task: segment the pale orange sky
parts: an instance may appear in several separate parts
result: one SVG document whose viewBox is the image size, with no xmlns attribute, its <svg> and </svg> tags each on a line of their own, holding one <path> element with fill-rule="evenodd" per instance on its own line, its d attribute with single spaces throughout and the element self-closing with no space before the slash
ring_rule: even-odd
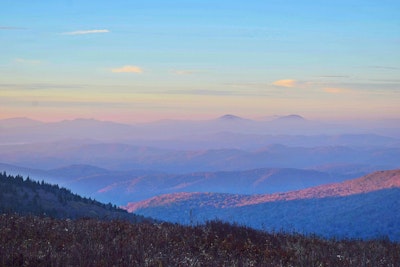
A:
<svg viewBox="0 0 400 267">
<path fill-rule="evenodd" d="M 95 6 L 85 1 L 68 0 L 54 1 L 47 0 L 22 3 L 15 1 L 0 2 L 0 41 L 2 52 L 0 59 L 0 118 L 25 117 L 46 121 L 80 118 L 90 118 L 128 122 L 140 122 L 164 119 L 210 119 L 227 113 L 250 118 L 259 118 L 275 115 L 299 114 L 309 119 L 347 119 L 398 118 L 400 113 L 400 14 L 400 3 L 352 0 L 348 1 L 289 1 L 271 3 L 267 1 L 196 1 L 192 2 L 151 0 L 142 2 L 127 1 L 122 5 L 108 1 L 97 1 Z"/>
</svg>

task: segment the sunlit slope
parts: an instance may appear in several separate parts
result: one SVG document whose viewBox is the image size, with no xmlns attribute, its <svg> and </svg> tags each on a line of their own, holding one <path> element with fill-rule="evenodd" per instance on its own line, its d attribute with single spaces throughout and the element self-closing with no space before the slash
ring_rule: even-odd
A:
<svg viewBox="0 0 400 267">
<path fill-rule="evenodd" d="M 159 196 L 148 200 L 136 203 L 129 203 L 125 208 L 136 213 L 169 221 L 187 224 L 194 223 L 199 223 L 217 218 L 225 221 L 234 222 L 259 229 L 294 231 L 304 233 L 314 233 L 325 237 L 354 238 L 373 238 L 386 236 L 393 240 L 400 240 L 400 192 L 400 170 L 376 172 L 351 181 L 315 187 L 308 189 L 279 194 L 257 195 L 243 195 L 208 193 L 183 193 Z"/>
</svg>

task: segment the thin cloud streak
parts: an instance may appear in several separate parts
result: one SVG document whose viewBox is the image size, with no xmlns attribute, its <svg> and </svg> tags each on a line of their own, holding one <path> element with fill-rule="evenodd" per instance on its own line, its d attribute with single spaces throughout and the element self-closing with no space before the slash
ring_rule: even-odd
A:
<svg viewBox="0 0 400 267">
<path fill-rule="evenodd" d="M 25 64 L 34 65 L 38 65 L 42 63 L 40 60 L 25 59 L 23 58 L 16 58 L 14 61 L 18 63 Z"/>
<path fill-rule="evenodd" d="M 272 83 L 272 85 L 278 86 L 280 87 L 284 87 L 291 88 L 296 86 L 297 82 L 296 80 L 290 79 L 285 79 L 281 80 L 278 80 Z"/>
<path fill-rule="evenodd" d="M 340 94 L 352 92 L 350 91 L 352 90 L 341 88 L 327 87 L 329 88 L 323 88 L 323 91 L 330 94 Z"/>
<path fill-rule="evenodd" d="M 178 70 L 174 71 L 174 74 L 179 75 L 191 75 L 196 73 L 196 71 L 186 70 Z"/>
<path fill-rule="evenodd" d="M 317 76 L 320 78 L 350 78 L 350 76 L 346 75 L 325 75 L 321 76 Z"/>
<path fill-rule="evenodd" d="M 140 74 L 144 72 L 142 68 L 141 68 L 137 66 L 127 65 L 119 68 L 115 68 L 111 70 L 114 73 L 135 73 Z"/>
<path fill-rule="evenodd" d="M 65 32 L 61 34 L 65 35 L 81 35 L 92 34 L 103 33 L 107 33 L 111 32 L 107 29 L 97 29 L 93 30 L 82 30 L 70 32 Z"/>
<path fill-rule="evenodd" d="M 390 70 L 400 70 L 400 68 L 396 67 L 388 66 L 369 66 L 369 68 L 377 69 Z"/>
<path fill-rule="evenodd" d="M 200 90 L 171 90 L 163 92 L 159 92 L 159 93 L 183 95 L 190 95 L 209 96 L 229 96 L 240 95 L 244 95 L 242 92 L 221 90 L 204 90 L 198 89 Z"/>
<path fill-rule="evenodd" d="M 80 90 L 85 88 L 89 88 L 87 84 L 67 84 L 45 83 L 31 83 L 23 84 L 25 83 L 18 84 L 14 83 L 0 83 L 0 91 L 14 91 L 18 90 L 19 91 L 40 90 L 46 90 L 50 89 L 61 90 L 67 90 L 73 89 Z"/>
<path fill-rule="evenodd" d="M 0 30 L 26 30 L 26 28 L 21 27 L 5 26 L 0 26 Z"/>
</svg>

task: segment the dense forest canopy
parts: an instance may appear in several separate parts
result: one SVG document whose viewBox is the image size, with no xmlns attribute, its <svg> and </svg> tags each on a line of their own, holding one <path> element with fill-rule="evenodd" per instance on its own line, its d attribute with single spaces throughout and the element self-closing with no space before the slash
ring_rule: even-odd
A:
<svg viewBox="0 0 400 267">
<path fill-rule="evenodd" d="M 35 181 L 27 177 L 25 180 L 21 175 L 11 176 L 4 172 L 0 174 L 0 213 L 17 213 L 23 215 L 32 215 L 49 216 L 55 218 L 73 218 L 71 219 L 86 217 L 109 220 L 110 219 L 126 219 L 132 221 L 138 221 L 143 220 L 143 217 L 131 214 L 120 208 L 110 203 L 106 204 L 102 203 L 90 198 L 85 198 L 73 193 L 68 189 L 47 183 L 43 181 Z"/>
</svg>

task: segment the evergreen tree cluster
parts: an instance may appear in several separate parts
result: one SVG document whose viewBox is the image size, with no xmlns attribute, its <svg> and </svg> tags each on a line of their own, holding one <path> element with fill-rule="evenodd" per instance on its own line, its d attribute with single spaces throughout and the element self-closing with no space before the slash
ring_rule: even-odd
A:
<svg viewBox="0 0 400 267">
<path fill-rule="evenodd" d="M 133 221 L 139 221 L 143 219 L 141 216 L 137 216 L 128 213 L 124 210 L 110 203 L 106 204 L 97 201 L 91 198 L 82 197 L 73 193 L 68 189 L 44 182 L 35 181 L 27 177 L 25 180 L 21 175 L 12 176 L 4 172 L 0 174 L 0 213 L 17 213 L 23 215 L 30 215 L 47 216 L 55 218 L 68 218 L 73 219 L 87 217 L 101 219 L 127 219 Z"/>
</svg>

